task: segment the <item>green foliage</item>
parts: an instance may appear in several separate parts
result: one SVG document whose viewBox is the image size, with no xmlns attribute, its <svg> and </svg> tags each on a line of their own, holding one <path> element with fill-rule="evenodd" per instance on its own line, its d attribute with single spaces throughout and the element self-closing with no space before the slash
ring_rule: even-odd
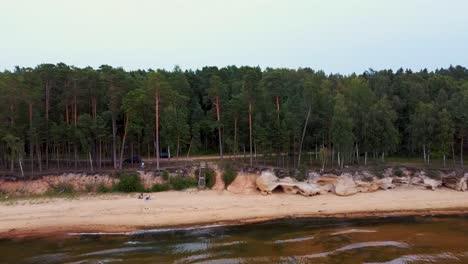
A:
<svg viewBox="0 0 468 264">
<path fill-rule="evenodd" d="M 140 178 L 137 174 L 133 174 L 121 173 L 119 176 L 120 181 L 112 187 L 113 191 L 122 192 L 128 192 L 126 193 L 133 192 L 141 192 L 145 191 L 140 179 Z"/>
<path fill-rule="evenodd" d="M 279 69 L 242 66 L 214 67 L 183 71 L 178 66 L 171 70 L 141 70 L 129 71 L 107 65 L 94 69 L 90 67 L 81 68 L 59 63 L 17 68 L 0 72 L 0 150 L 0 170 L 18 175 L 21 161 L 26 176 L 36 174 L 40 169 L 73 166 L 76 149 L 77 167 L 83 170 L 90 169 L 89 162 L 78 161 L 91 158 L 95 169 L 109 164 L 99 161 L 110 160 L 115 152 L 118 160 L 121 154 L 155 157 L 153 144 L 158 120 L 159 137 L 159 149 L 174 155 L 214 154 L 220 149 L 218 131 L 222 132 L 221 139 L 226 155 L 254 152 L 261 154 L 256 163 L 262 162 L 271 153 L 285 153 L 297 155 L 298 147 L 305 153 L 321 145 L 320 160 L 323 167 L 333 159 L 325 150 L 333 150 L 335 160 L 340 152 L 340 166 L 356 164 L 355 152 L 363 153 L 394 154 L 403 156 L 428 154 L 428 161 L 437 158 L 454 158 L 451 151 L 453 147 L 458 165 L 463 161 L 462 152 L 468 133 L 468 69 L 458 66 L 433 71 L 369 70 L 361 74 L 342 75 L 325 73 L 306 68 L 296 69 Z M 289 166 L 280 159 L 271 159 L 267 165 Z M 219 99 L 220 121 L 217 120 L 214 102 Z M 159 118 L 156 118 L 155 101 L 158 101 Z M 249 126 L 250 117 L 252 121 L 251 137 Z M 208 185 L 214 183 L 209 176 Z"/>
<path fill-rule="evenodd" d="M 165 169 L 162 173 L 162 177 L 164 181 L 168 181 L 169 179 L 169 172 L 166 170 Z"/>
<path fill-rule="evenodd" d="M 385 162 L 380 159 L 376 159 L 378 160 L 375 160 L 374 164 L 371 165 L 370 168 L 371 173 L 375 175 L 377 178 L 381 179 L 384 177 L 384 173 L 386 168 Z"/>
<path fill-rule="evenodd" d="M 151 187 L 151 191 L 154 192 L 160 192 L 169 190 L 171 186 L 168 184 L 155 184 Z"/>
<path fill-rule="evenodd" d="M 190 188 L 197 187 L 197 180 L 193 178 L 183 177 L 174 177 L 170 178 L 170 184 L 174 190 L 182 190 Z"/>
<path fill-rule="evenodd" d="M 228 164 L 224 166 L 224 171 L 222 177 L 226 188 L 234 181 L 237 176 L 237 172 L 232 164 Z"/>
<path fill-rule="evenodd" d="M 204 172 L 205 173 L 206 183 L 206 187 L 208 188 L 212 188 L 216 182 L 216 173 L 213 169 L 209 168 L 205 168 L 202 172 L 202 173 Z M 198 179 L 199 171 L 199 169 L 196 169 L 194 172 L 195 177 Z"/>
<path fill-rule="evenodd" d="M 331 127 L 332 134 L 333 146 L 340 158 L 340 167 L 344 167 L 344 160 L 349 157 L 352 152 L 354 136 L 353 131 L 353 124 L 347 108 L 345 104 L 344 97 L 339 93 L 335 98 L 335 102 L 334 113 L 332 121 L 332 129 Z"/>
<path fill-rule="evenodd" d="M 393 172 L 394 175 L 398 177 L 399 177 L 403 176 L 403 172 L 400 168 L 396 168 Z"/>
<path fill-rule="evenodd" d="M 107 187 L 102 183 L 101 182 L 98 186 L 96 191 L 98 192 L 96 193 L 108 193 L 112 191 L 112 189 Z"/>
</svg>

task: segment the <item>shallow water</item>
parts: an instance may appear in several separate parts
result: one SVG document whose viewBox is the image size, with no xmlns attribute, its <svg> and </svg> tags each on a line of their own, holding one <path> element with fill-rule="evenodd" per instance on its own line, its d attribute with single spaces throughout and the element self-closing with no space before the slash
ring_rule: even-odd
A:
<svg viewBox="0 0 468 264">
<path fill-rule="evenodd" d="M 345 220 L 335 219 L 316 219 L 286 220 L 240 226 L 216 226 L 192 229 L 158 230 L 125 233 L 103 234 L 72 234 L 63 239 L 0 240 L 0 263 L 164 263 L 331 263 L 468 263 L 468 216 L 456 216 L 452 217 L 412 217 Z"/>
</svg>

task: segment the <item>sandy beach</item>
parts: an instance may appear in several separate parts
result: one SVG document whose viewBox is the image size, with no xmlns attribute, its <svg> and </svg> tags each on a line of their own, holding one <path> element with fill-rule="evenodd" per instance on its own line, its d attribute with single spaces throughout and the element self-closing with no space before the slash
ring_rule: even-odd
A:
<svg viewBox="0 0 468 264">
<path fill-rule="evenodd" d="M 113 232 L 152 228 L 217 224 L 244 223 L 262 221 L 287 217 L 355 217 L 420 214 L 453 214 L 468 213 L 468 192 L 459 192 L 444 188 L 434 191 L 426 190 L 415 187 L 403 187 L 398 189 L 368 193 L 361 193 L 343 198 L 332 194 L 305 197 L 297 195 L 277 194 L 265 196 L 258 194 L 235 194 L 225 191 L 196 191 L 152 193 L 149 201 L 137 199 L 135 194 L 82 196 L 74 199 L 42 199 L 20 200 L 8 203 L 0 203 L 0 237 L 50 236 L 65 234 L 69 232 Z"/>
</svg>

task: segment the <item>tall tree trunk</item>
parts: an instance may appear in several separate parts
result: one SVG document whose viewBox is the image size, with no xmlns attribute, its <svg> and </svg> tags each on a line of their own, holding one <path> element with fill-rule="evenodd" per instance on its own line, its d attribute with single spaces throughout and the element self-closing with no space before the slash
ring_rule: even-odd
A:
<svg viewBox="0 0 468 264">
<path fill-rule="evenodd" d="M 41 151 L 40 144 L 36 144 L 36 153 L 38 161 L 39 171 L 40 172 L 42 172 L 42 162 Z"/>
<path fill-rule="evenodd" d="M 156 154 L 155 152 L 156 157 L 157 169 L 159 172 L 160 168 L 160 163 L 159 165 L 160 160 L 160 156 L 159 137 L 159 100 L 160 100 L 159 96 L 159 92 L 156 92 L 155 97 L 155 125 L 156 149 Z"/>
<path fill-rule="evenodd" d="M 455 143 L 453 142 L 451 143 L 452 153 L 452 159 L 453 165 L 455 168 L 456 164 L 455 149 L 455 145 L 454 147 Z"/>
<path fill-rule="evenodd" d="M 356 154 L 357 164 L 359 165 L 360 162 L 359 157 L 359 150 L 358 143 L 356 143 Z"/>
<path fill-rule="evenodd" d="M 444 152 L 443 157 L 443 166 L 445 169 L 446 165 L 446 155 Z"/>
<path fill-rule="evenodd" d="M 73 146 L 74 150 L 74 166 L 76 170 L 78 166 L 78 148 L 76 143 L 75 142 Z"/>
<path fill-rule="evenodd" d="M 369 152 L 365 151 L 365 158 L 364 165 L 367 166 L 367 159 L 368 153 Z"/>
<path fill-rule="evenodd" d="M 308 122 L 310 115 L 311 110 L 311 106 L 309 106 L 309 107 L 306 118 L 303 129 L 300 145 L 299 147 L 299 151 L 298 160 L 296 168 L 299 167 L 300 167 L 301 159 L 303 144 L 305 136 L 308 123 Z"/>
<path fill-rule="evenodd" d="M 215 103 L 216 111 L 218 126 L 218 137 L 219 145 L 220 157 L 222 161 L 223 159 L 223 149 L 222 138 L 222 134 L 220 116 L 220 109 L 219 100 L 219 96 L 215 96 Z"/>
<path fill-rule="evenodd" d="M 234 120 L 234 153 L 236 156 L 237 152 L 237 147 L 238 149 L 237 142 L 237 127 L 238 117 L 239 116 L 235 115 Z"/>
<path fill-rule="evenodd" d="M 463 133 L 461 137 L 460 150 L 460 163 L 462 168 L 464 168 L 464 157 L 463 152 L 464 142 L 464 138 Z"/>
<path fill-rule="evenodd" d="M 92 115 L 93 121 L 96 121 L 97 113 L 97 100 L 95 96 L 94 95 L 91 99 L 92 109 Z"/>
<path fill-rule="evenodd" d="M 176 151 L 176 156 L 178 160 L 179 154 L 180 142 L 180 138 L 181 137 L 177 136 Z"/>
<path fill-rule="evenodd" d="M 426 148 L 424 143 L 423 146 L 423 155 L 424 163 L 427 164 L 426 159 Z"/>
<path fill-rule="evenodd" d="M 68 104 L 69 103 L 65 104 L 65 119 L 67 126 L 69 123 L 69 109 Z"/>
<path fill-rule="evenodd" d="M 112 112 L 112 154 L 113 168 L 116 169 L 117 169 L 116 151 L 116 119 L 115 114 L 116 113 Z"/>
<path fill-rule="evenodd" d="M 250 149 L 250 164 L 251 168 L 253 166 L 252 145 L 252 104 L 249 100 L 248 116 L 249 120 L 249 139 L 250 145 L 249 143 Z"/>
<path fill-rule="evenodd" d="M 47 80 L 45 86 L 45 109 L 46 129 L 46 146 L 45 150 L 46 162 L 46 169 L 48 169 L 48 165 L 49 157 L 48 158 L 49 150 L 49 126 L 48 128 L 49 119 L 50 99 L 50 89 L 51 87 L 50 80 Z"/>
<path fill-rule="evenodd" d="M 99 151 L 98 149 L 99 154 L 98 159 L 99 159 L 98 164 L 98 168 L 101 169 L 102 163 L 102 142 L 100 139 L 98 145 Z"/>
<path fill-rule="evenodd" d="M 128 124 L 129 119 L 128 114 L 126 116 L 124 128 L 124 134 L 122 140 L 120 155 L 119 164 L 119 169 L 122 169 L 123 159 L 124 150 L 125 146 L 125 142 L 127 134 L 127 130 Z M 133 159 L 133 157 L 130 158 Z"/>
<path fill-rule="evenodd" d="M 93 166 L 92 158 L 91 153 L 92 152 L 88 152 L 90 167 L 92 173 L 94 171 Z"/>
<path fill-rule="evenodd" d="M 57 169 L 60 169 L 60 163 L 59 159 L 60 161 L 59 150 L 59 146 L 57 143 L 56 150 L 56 161 Z"/>
<path fill-rule="evenodd" d="M 34 155 L 33 136 L 33 132 L 32 113 L 32 104 L 30 101 L 28 105 L 29 119 L 29 129 L 30 133 L 29 138 L 29 154 L 30 159 L 31 179 L 34 177 Z"/>
</svg>

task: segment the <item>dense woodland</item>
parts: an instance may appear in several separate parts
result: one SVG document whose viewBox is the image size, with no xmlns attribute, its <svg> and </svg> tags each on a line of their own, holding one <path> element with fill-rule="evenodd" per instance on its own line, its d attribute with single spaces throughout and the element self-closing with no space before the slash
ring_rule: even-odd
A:
<svg viewBox="0 0 468 264">
<path fill-rule="evenodd" d="M 458 66 L 434 71 L 386 70 L 379 71 L 369 70 L 360 75 L 327 74 L 307 68 L 299 69 L 281 69 L 231 66 L 223 68 L 212 67 L 183 71 L 177 66 L 172 71 L 158 70 L 146 70 L 130 71 L 105 65 L 98 68 L 79 68 L 62 64 L 40 64 L 34 68 L 18 68 L 0 73 L 0 169 L 11 173 L 29 175 L 52 168 L 74 168 L 86 166 L 95 170 L 107 166 L 117 169 L 122 168 L 123 159 L 137 155 L 155 160 L 155 166 L 159 167 L 159 152 L 170 152 L 173 157 L 218 153 L 222 156 L 246 154 L 250 163 L 254 154 L 269 158 L 278 166 L 285 166 L 285 155 L 289 166 L 296 168 L 303 164 L 306 156 L 312 155 L 326 163 L 341 167 L 353 164 L 365 165 L 368 159 L 384 159 L 389 155 L 421 157 L 427 164 L 438 158 L 448 165 L 463 166 L 463 151 L 468 132 L 468 69 Z"/>
</svg>

